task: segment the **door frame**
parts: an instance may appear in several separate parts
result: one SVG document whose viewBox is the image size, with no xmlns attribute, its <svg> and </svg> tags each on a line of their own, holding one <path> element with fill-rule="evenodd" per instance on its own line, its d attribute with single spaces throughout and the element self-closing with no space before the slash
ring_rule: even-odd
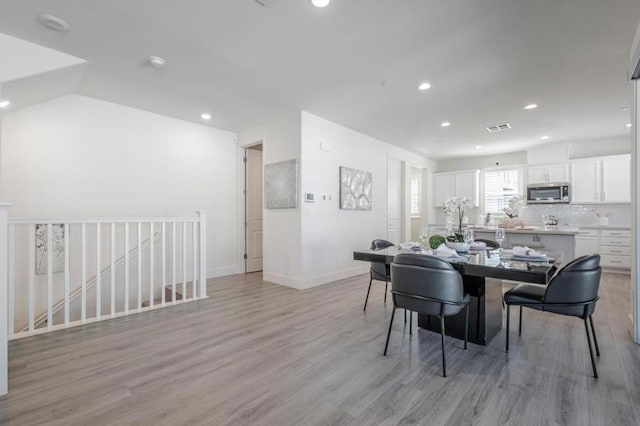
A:
<svg viewBox="0 0 640 426">
<path fill-rule="evenodd" d="M 401 201 L 400 208 L 400 215 L 399 233 L 401 241 L 399 243 L 407 240 L 407 229 L 410 229 L 410 201 L 407 196 L 410 184 L 410 179 L 407 179 L 407 169 L 410 169 L 404 159 L 388 154 L 386 164 L 386 178 L 385 227 L 385 235 L 388 240 L 389 238 L 389 185 L 390 169 L 389 165 L 391 160 L 398 161 L 400 166 L 400 181 L 399 186 L 401 191 L 400 196 Z M 409 215 L 409 221 L 407 218 Z"/>
<path fill-rule="evenodd" d="M 241 233 L 242 237 L 242 244 L 240 248 L 242 265 L 241 268 L 242 273 L 247 274 L 248 236 L 248 228 L 247 205 L 247 195 L 248 191 L 247 184 L 247 150 L 259 145 L 262 145 L 262 156 L 264 162 L 264 151 L 265 147 L 264 138 L 257 141 L 241 146 L 242 166 L 242 186 L 241 193 L 242 215 L 242 219 L 240 224 L 242 231 Z M 264 214 L 263 216 L 263 229 L 264 227 Z M 263 254 L 264 252 L 264 241 L 263 243 Z"/>
</svg>

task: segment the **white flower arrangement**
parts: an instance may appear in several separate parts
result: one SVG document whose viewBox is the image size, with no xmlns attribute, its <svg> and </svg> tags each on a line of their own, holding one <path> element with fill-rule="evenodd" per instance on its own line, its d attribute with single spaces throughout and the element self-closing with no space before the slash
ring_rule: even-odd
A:
<svg viewBox="0 0 640 426">
<path fill-rule="evenodd" d="M 465 211 L 473 207 L 471 200 L 466 197 L 453 197 L 444 201 L 444 211 L 448 218 L 452 222 L 457 224 L 457 229 L 454 233 L 457 240 L 462 241 L 463 235 L 463 231 L 462 227 Z"/>
<path fill-rule="evenodd" d="M 510 199 L 508 206 L 503 209 L 503 211 L 508 217 L 512 219 L 518 217 L 521 209 L 524 205 L 522 198 L 518 196 L 515 196 Z"/>
</svg>

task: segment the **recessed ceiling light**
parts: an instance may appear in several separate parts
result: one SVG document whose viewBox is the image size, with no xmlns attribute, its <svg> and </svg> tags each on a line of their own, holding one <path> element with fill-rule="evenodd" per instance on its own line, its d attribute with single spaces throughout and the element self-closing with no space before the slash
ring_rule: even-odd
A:
<svg viewBox="0 0 640 426">
<path fill-rule="evenodd" d="M 329 5 L 330 1 L 331 0 L 311 0 L 312 5 L 319 8 L 323 8 Z"/>
<path fill-rule="evenodd" d="M 478 150 L 483 148 L 483 146 L 481 145 L 476 145 L 475 148 L 476 149 Z"/>
<path fill-rule="evenodd" d="M 627 129 L 628 128 L 632 127 L 632 123 L 627 123 L 629 124 L 626 124 Z"/>
<path fill-rule="evenodd" d="M 550 139 L 550 136 L 544 135 L 546 136 L 541 136 L 540 139 L 542 140 L 546 140 Z"/>
<path fill-rule="evenodd" d="M 211 114 L 207 113 L 202 113 L 201 116 L 202 119 L 205 120 L 210 120 L 212 118 Z"/>
<path fill-rule="evenodd" d="M 0 108 L 6 108 L 10 105 L 10 101 L 6 100 L 2 100 L 4 101 L 0 101 Z"/>
<path fill-rule="evenodd" d="M 537 104 L 533 103 L 530 104 L 526 105 L 526 106 L 522 108 L 526 110 L 531 110 L 537 108 L 538 106 Z"/>
<path fill-rule="evenodd" d="M 422 91 L 427 90 L 431 88 L 431 84 L 427 82 L 422 82 L 418 87 L 418 89 Z"/>
<path fill-rule="evenodd" d="M 165 59 L 162 58 L 158 56 L 150 56 L 148 59 L 149 63 L 156 69 L 160 69 L 164 67 L 166 62 Z"/>
<path fill-rule="evenodd" d="M 70 27 L 68 23 L 61 19 L 55 16 L 48 14 L 42 14 L 37 17 L 41 23 L 48 28 L 57 31 L 68 31 Z"/>
<path fill-rule="evenodd" d="M 448 127 L 452 124 L 451 123 L 446 121 L 441 123 L 441 127 Z"/>
</svg>

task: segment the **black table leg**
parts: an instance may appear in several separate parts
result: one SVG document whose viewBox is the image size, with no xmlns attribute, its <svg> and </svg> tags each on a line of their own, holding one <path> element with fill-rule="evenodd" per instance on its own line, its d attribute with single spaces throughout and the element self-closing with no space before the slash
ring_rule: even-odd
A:
<svg viewBox="0 0 640 426">
<path fill-rule="evenodd" d="M 463 276 L 465 290 L 470 294 L 470 302 L 468 319 L 469 341 L 481 345 L 485 345 L 502 329 L 502 280 L 490 278 Z M 463 340 L 465 335 L 466 315 L 466 309 L 462 309 L 460 313 L 447 318 L 446 335 Z M 439 321 L 429 321 L 429 316 L 420 314 L 418 318 L 418 326 L 425 329 L 436 332 L 440 332 Z"/>
</svg>

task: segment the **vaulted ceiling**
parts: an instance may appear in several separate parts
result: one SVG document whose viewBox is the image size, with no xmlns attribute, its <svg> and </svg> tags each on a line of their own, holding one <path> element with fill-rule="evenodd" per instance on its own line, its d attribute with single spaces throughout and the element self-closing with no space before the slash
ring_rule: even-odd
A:
<svg viewBox="0 0 640 426">
<path fill-rule="evenodd" d="M 628 136 L 630 87 L 626 77 L 631 44 L 640 16 L 640 0 L 444 0 L 334 0 L 326 9 L 313 8 L 307 0 L 271 0 L 265 8 L 251 0 L 108 0 L 0 0 L 0 31 L 88 60 L 74 92 L 200 123 L 201 112 L 215 112 L 207 125 L 237 131 L 273 120 L 289 110 L 303 109 L 374 137 L 434 158 L 477 155 L 476 145 L 483 145 L 482 154 L 521 150 L 540 143 L 606 140 Z M 56 32 L 41 26 L 36 17 L 42 13 L 54 14 L 71 24 L 69 32 Z M 153 69 L 145 60 L 151 55 L 159 55 L 168 61 L 162 70 Z M 489 135 L 485 126 L 509 122 L 513 129 Z M 427 91 L 416 90 L 419 83 L 427 80 L 433 86 Z M 529 103 L 539 104 L 536 110 L 522 110 Z M 450 127 L 440 127 L 443 121 L 452 122 Z"/>
</svg>

